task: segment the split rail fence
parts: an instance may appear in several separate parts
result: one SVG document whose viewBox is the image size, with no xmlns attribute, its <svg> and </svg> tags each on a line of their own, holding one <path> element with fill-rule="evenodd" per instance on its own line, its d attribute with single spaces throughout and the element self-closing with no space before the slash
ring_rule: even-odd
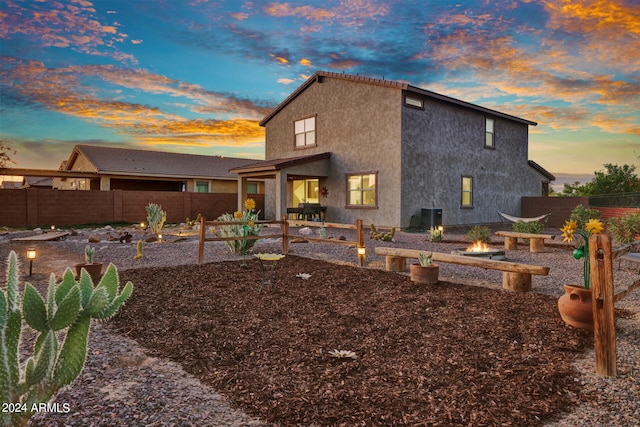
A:
<svg viewBox="0 0 640 427">
<path fill-rule="evenodd" d="M 596 234 L 589 237 L 590 275 L 593 307 L 594 325 L 594 344 L 596 356 L 596 374 L 602 376 L 617 376 L 617 360 L 615 314 L 614 304 L 625 297 L 629 293 L 640 286 L 639 279 L 616 294 L 614 290 L 613 267 L 613 259 L 624 255 L 640 246 L 637 242 L 632 243 L 613 250 L 610 236 L 606 234 Z"/>
<path fill-rule="evenodd" d="M 285 215 L 281 221 L 271 220 L 266 220 L 254 221 L 255 224 L 274 225 L 278 225 L 281 229 L 281 234 L 267 234 L 255 236 L 219 237 L 207 237 L 207 230 L 215 227 L 229 225 L 239 225 L 238 221 L 232 221 L 228 222 L 220 221 L 206 221 L 206 218 L 201 217 L 200 223 L 198 253 L 198 264 L 202 264 L 204 257 L 205 242 L 240 240 L 254 240 L 280 238 L 282 239 L 282 253 L 287 255 L 289 248 L 289 240 L 294 239 L 301 238 L 301 235 L 293 235 L 289 234 L 289 227 L 331 228 L 356 230 L 356 241 L 323 238 L 319 237 L 303 236 L 306 241 L 330 244 L 334 244 L 352 246 L 356 247 L 357 265 L 360 267 L 364 267 L 366 263 L 366 258 L 364 238 L 363 224 L 362 220 L 358 219 L 355 224 L 347 224 L 293 220 L 289 220 Z"/>
</svg>

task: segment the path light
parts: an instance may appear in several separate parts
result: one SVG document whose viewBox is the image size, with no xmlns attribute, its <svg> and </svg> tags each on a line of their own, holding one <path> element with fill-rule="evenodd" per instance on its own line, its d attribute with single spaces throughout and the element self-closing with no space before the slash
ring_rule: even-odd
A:
<svg viewBox="0 0 640 427">
<path fill-rule="evenodd" d="M 363 245 L 363 247 L 358 247 L 357 250 L 357 255 L 358 265 L 361 267 L 365 266 L 366 262 L 366 249 Z"/>
<path fill-rule="evenodd" d="M 31 249 L 27 249 L 27 259 L 29 260 L 30 264 L 29 276 L 33 275 L 32 274 L 32 270 L 33 260 L 36 258 L 37 254 L 36 249 L 30 248 Z"/>
<path fill-rule="evenodd" d="M 140 228 L 143 229 L 145 228 L 145 223 L 143 222 L 140 223 Z"/>
<path fill-rule="evenodd" d="M 159 241 L 162 241 L 162 234 L 158 234 L 158 237 Z"/>
<path fill-rule="evenodd" d="M 56 226 L 55 225 L 51 225 L 51 229 L 53 232 L 56 228 Z"/>
</svg>

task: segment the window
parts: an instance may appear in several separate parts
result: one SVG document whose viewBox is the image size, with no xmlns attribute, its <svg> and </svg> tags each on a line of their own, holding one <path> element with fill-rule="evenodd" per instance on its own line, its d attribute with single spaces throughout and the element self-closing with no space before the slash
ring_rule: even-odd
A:
<svg viewBox="0 0 640 427">
<path fill-rule="evenodd" d="M 258 192 L 258 183 L 247 183 L 246 188 L 247 194 L 257 194 Z"/>
<path fill-rule="evenodd" d="M 315 130 L 315 116 L 307 119 L 295 121 L 294 127 L 295 131 L 295 147 L 301 147 L 314 146 L 316 145 Z"/>
<path fill-rule="evenodd" d="M 348 175 L 347 180 L 348 189 L 347 194 L 347 206 L 353 206 L 373 207 L 377 206 L 377 173 L 368 173 L 366 174 L 360 174 Z"/>
<path fill-rule="evenodd" d="M 424 107 L 424 103 L 422 99 L 420 99 L 408 96 L 405 96 L 405 105 L 416 108 L 423 109 Z"/>
<path fill-rule="evenodd" d="M 199 192 L 208 193 L 209 191 L 209 183 L 206 181 L 196 181 L 196 190 L 194 191 Z"/>
<path fill-rule="evenodd" d="M 473 207 L 473 178 L 470 176 L 462 176 L 461 191 L 461 207 Z"/>
<path fill-rule="evenodd" d="M 495 148 L 494 122 L 494 120 L 489 118 L 486 118 L 485 131 L 485 148 Z"/>
<path fill-rule="evenodd" d="M 292 187 L 293 192 L 292 197 L 292 206 L 297 206 L 301 203 L 319 203 L 319 179 L 305 179 L 303 180 L 293 180 Z"/>
</svg>

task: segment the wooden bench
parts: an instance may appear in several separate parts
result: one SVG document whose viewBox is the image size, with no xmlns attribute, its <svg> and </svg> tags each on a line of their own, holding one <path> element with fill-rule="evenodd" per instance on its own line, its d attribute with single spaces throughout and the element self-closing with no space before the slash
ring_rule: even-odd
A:
<svg viewBox="0 0 640 427">
<path fill-rule="evenodd" d="M 555 239 L 554 235 L 537 234 L 507 231 L 498 231 L 494 234 L 505 238 L 504 243 L 505 250 L 517 250 L 517 238 L 530 239 L 530 252 L 534 253 L 545 252 L 544 239 Z"/>
<path fill-rule="evenodd" d="M 525 292 L 531 290 L 532 274 L 546 276 L 549 272 L 549 267 L 540 266 L 487 259 L 475 258 L 457 255 L 433 252 L 433 261 L 444 263 L 450 263 L 478 267 L 503 271 L 503 288 L 516 291 Z M 375 254 L 386 257 L 386 271 L 406 271 L 406 258 L 418 259 L 418 254 L 425 251 L 410 249 L 383 247 L 375 247 Z"/>
</svg>

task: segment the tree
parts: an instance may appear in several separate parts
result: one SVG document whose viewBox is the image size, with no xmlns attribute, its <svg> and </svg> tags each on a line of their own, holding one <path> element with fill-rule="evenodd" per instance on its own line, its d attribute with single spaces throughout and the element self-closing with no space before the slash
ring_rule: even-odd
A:
<svg viewBox="0 0 640 427">
<path fill-rule="evenodd" d="M 16 150 L 12 149 L 10 143 L 0 139 L 0 168 L 6 167 L 10 164 L 15 163 L 10 156 L 16 154 Z"/>
<path fill-rule="evenodd" d="M 634 173 L 636 168 L 634 165 L 626 165 L 620 166 L 612 164 L 604 164 L 605 170 L 594 172 L 595 176 L 591 182 L 582 185 L 578 182 L 571 184 L 564 184 L 564 189 L 561 196 L 588 196 L 612 194 L 636 192 L 640 192 L 640 178 Z"/>
</svg>

